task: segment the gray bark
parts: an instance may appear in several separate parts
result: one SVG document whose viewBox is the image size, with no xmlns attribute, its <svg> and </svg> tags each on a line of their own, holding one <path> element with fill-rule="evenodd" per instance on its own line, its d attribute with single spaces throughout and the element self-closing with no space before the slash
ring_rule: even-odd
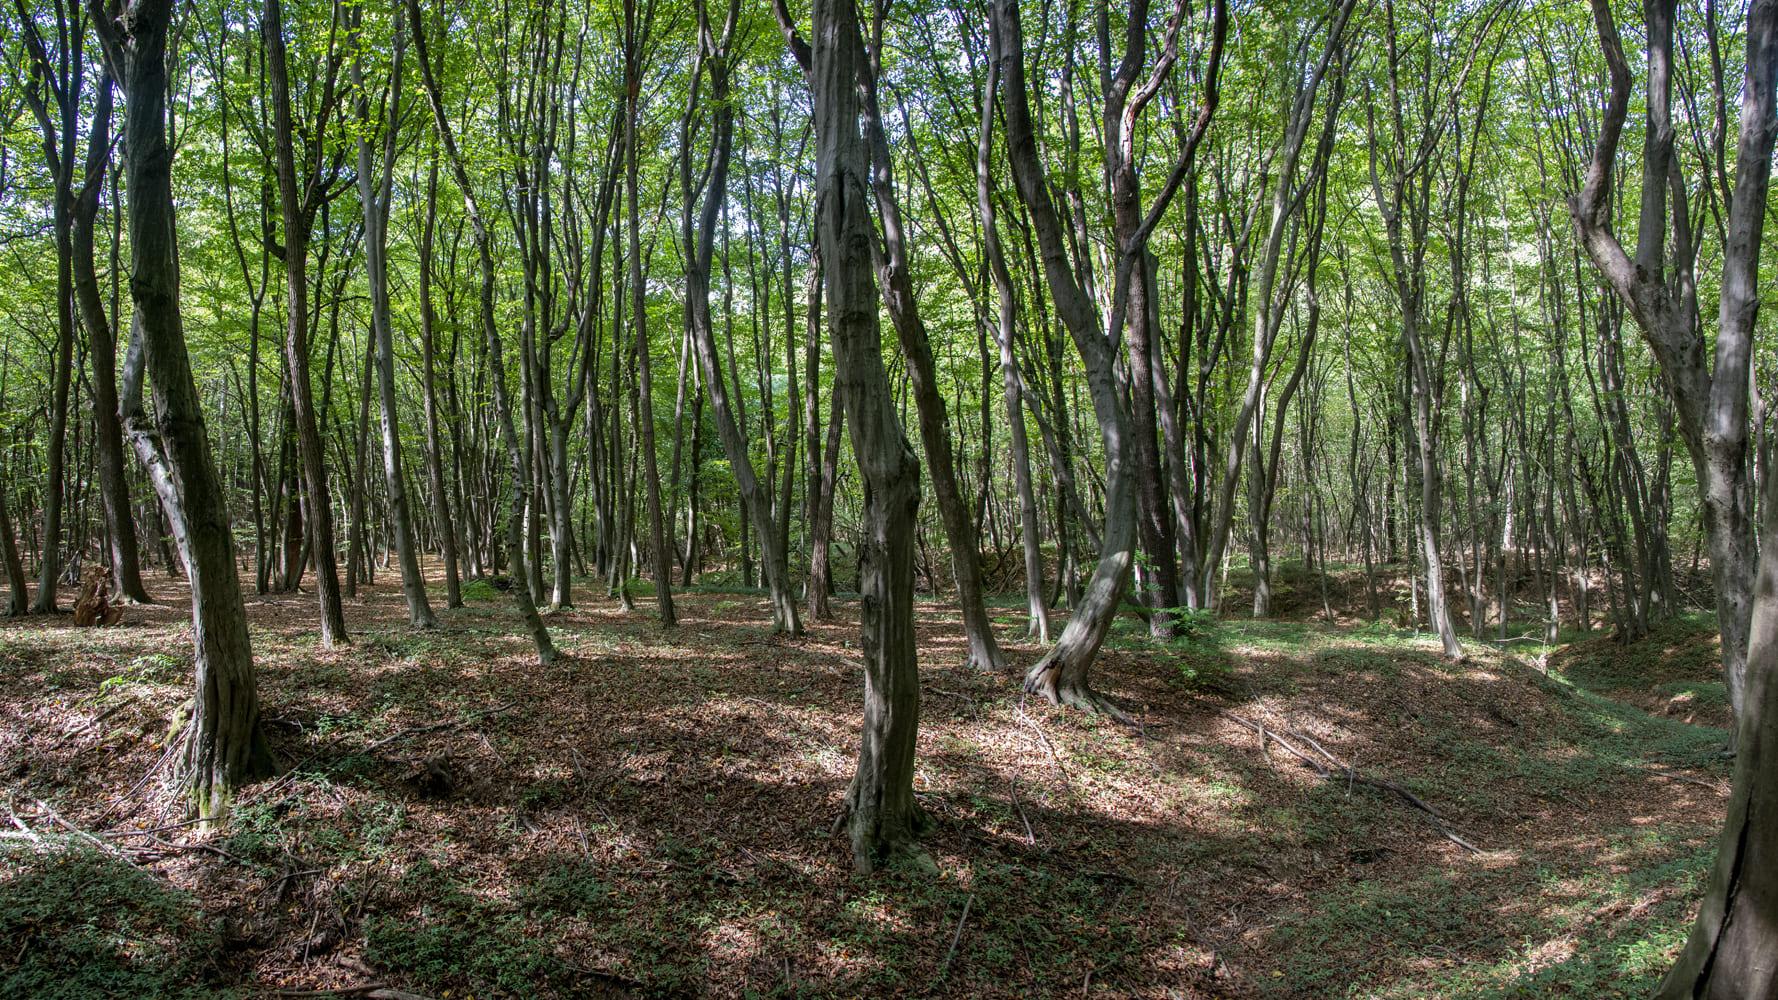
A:
<svg viewBox="0 0 1778 1000">
<path fill-rule="evenodd" d="M 858 764 L 845 804 L 855 867 L 864 874 L 894 855 L 916 851 L 915 840 L 928 821 L 913 792 L 915 742 L 919 721 L 920 693 L 913 619 L 913 544 L 919 495 L 919 462 L 901 426 L 883 358 L 878 316 L 881 300 L 873 275 L 873 234 L 869 146 L 861 128 L 866 102 L 860 95 L 872 87 L 854 0 L 815 0 L 810 81 L 814 96 L 817 146 L 817 238 L 822 249 L 838 394 L 845 406 L 853 450 L 864 485 L 865 503 L 860 561 L 865 704 Z"/>
<path fill-rule="evenodd" d="M 403 468 L 395 382 L 388 279 L 387 238 L 399 128 L 403 115 L 402 89 L 405 36 L 399 11 L 396 12 L 388 95 L 380 113 L 383 142 L 380 155 L 371 140 L 377 126 L 365 88 L 361 48 L 352 63 L 352 81 L 357 94 L 360 131 L 357 152 L 357 185 L 364 216 L 366 258 L 371 295 L 371 312 L 383 453 L 383 470 L 392 529 L 410 625 L 421 629 L 438 625 L 428 601 L 419 563 Z M 347 8 L 356 42 L 361 9 Z"/>
<path fill-rule="evenodd" d="M 416 0 L 406 0 L 406 8 L 424 86 L 437 133 L 461 193 L 477 247 L 480 276 L 479 317 L 486 343 L 497 428 L 509 462 L 510 492 L 506 523 L 506 539 L 514 602 L 537 650 L 540 665 L 550 665 L 557 655 L 526 582 L 530 578 L 524 552 L 523 518 L 530 499 L 531 483 L 515 426 L 507 387 L 503 345 L 495 315 L 495 274 L 492 250 L 492 235 L 478 206 L 467 169 L 444 109 L 440 89 L 427 54 L 427 42 Z"/>
</svg>

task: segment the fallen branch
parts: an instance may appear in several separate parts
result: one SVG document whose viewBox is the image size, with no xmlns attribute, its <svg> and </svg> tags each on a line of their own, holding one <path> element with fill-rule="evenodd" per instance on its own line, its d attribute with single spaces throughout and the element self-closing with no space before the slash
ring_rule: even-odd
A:
<svg viewBox="0 0 1778 1000">
<path fill-rule="evenodd" d="M 91 721 L 70 732 L 66 733 L 56 741 L 55 746 L 59 748 L 75 738 L 97 727 L 107 720 L 123 710 L 135 704 L 140 700 L 138 696 L 132 696 L 107 709 Z"/>
<path fill-rule="evenodd" d="M 1050 753 L 1060 772 L 1071 796 L 1076 795 L 1072 780 L 1062 759 L 1056 747 L 1038 723 L 1024 712 L 1022 705 L 1023 698 L 1021 694 L 1020 702 L 1015 708 L 1015 712 L 1020 721 L 1027 725 L 1036 733 Z"/>
<path fill-rule="evenodd" d="M 1028 818 L 1016 792 L 1016 777 L 1009 780 L 1009 790 L 1011 801 L 1022 821 L 1026 832 L 1028 846 L 1035 846 L 1035 834 Z"/>
<path fill-rule="evenodd" d="M 1456 833 L 1436 810 L 1408 789 L 1392 781 L 1366 776 L 1353 767 L 1341 761 L 1309 736 L 1288 728 L 1268 730 L 1257 722 L 1223 711 L 1226 718 L 1254 731 L 1260 736 L 1262 753 L 1268 738 L 1279 745 L 1317 773 L 1324 780 L 1345 782 L 1348 787 L 1363 786 L 1391 795 L 1427 816 L 1442 836 L 1471 853 L 1481 853 L 1481 849 Z M 1320 759 L 1295 745 L 1286 736 L 1300 741 L 1318 753 Z"/>
<path fill-rule="evenodd" d="M 941 980 L 946 976 L 955 953 L 975 895 L 971 893 L 968 897 L 953 935 L 951 943 L 938 975 Z"/>
<path fill-rule="evenodd" d="M 432 1000 L 432 998 L 419 994 L 412 993 L 379 984 L 368 984 L 362 986 L 315 990 L 283 989 L 275 991 L 272 995 L 282 997 L 364 997 L 368 1000 Z"/>
<path fill-rule="evenodd" d="M 470 714 L 462 719 L 409 728 L 377 741 L 364 748 L 361 752 L 367 755 L 383 747 L 408 737 L 461 728 L 487 717 L 505 712 L 513 708 L 519 703 L 515 700 L 495 707 Z"/>
</svg>

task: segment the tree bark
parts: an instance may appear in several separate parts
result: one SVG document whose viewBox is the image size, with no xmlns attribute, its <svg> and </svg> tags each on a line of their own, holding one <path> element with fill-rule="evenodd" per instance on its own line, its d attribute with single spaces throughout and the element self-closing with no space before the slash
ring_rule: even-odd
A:
<svg viewBox="0 0 1778 1000">
<path fill-rule="evenodd" d="M 1633 259 L 1615 235 L 1610 221 L 1612 174 L 1630 98 L 1631 75 L 1608 3 L 1595 0 L 1592 11 L 1610 76 L 1610 94 L 1583 186 L 1569 204 L 1577 235 L 1596 267 L 1637 323 L 1656 358 L 1674 406 L 1676 424 L 1692 458 L 1700 490 L 1721 638 L 1722 663 L 1731 706 L 1741 712 L 1756 561 L 1748 441 L 1752 318 L 1758 302 L 1736 284 L 1752 278 L 1725 248 L 1723 289 L 1713 365 L 1706 361 L 1706 346 L 1698 312 L 1693 234 L 1674 148 L 1675 131 L 1671 117 L 1676 0 L 1645 0 L 1647 31 L 1647 99 L 1637 243 Z M 1759 44 L 1749 14 L 1749 63 Z M 1762 176 L 1737 176 L 1736 185 L 1766 183 Z M 1764 93 L 1770 83 L 1770 72 L 1748 94 Z M 1730 240 L 1745 239 L 1746 232 L 1735 233 L 1731 223 Z M 1671 261 L 1666 257 L 1669 238 L 1675 246 Z"/>
<path fill-rule="evenodd" d="M 163 504 L 188 573 L 193 612 L 194 696 L 191 717 L 182 730 L 181 778 L 201 819 L 220 822 L 234 793 L 250 781 L 271 773 L 273 762 L 260 722 L 255 672 L 225 499 L 212 454 L 182 329 L 171 176 L 172 151 L 166 137 L 166 41 L 173 8 L 167 0 L 137 0 L 125 11 L 92 0 L 93 21 L 127 101 L 123 135 L 131 253 L 130 287 L 135 316 L 121 394 L 126 428 Z M 152 376 L 154 411 L 152 421 L 142 404 L 143 375 Z"/>
<path fill-rule="evenodd" d="M 312 172 L 300 192 L 295 158 L 289 77 L 280 0 L 265 0 L 262 26 L 273 107 L 276 166 L 282 214 L 287 285 L 285 352 L 309 530 L 313 540 L 311 559 L 315 568 L 320 609 L 320 639 L 324 649 L 348 641 L 335 550 L 331 498 L 327 483 L 325 452 L 313 399 L 308 354 L 308 245 L 319 192 Z M 315 142 L 317 154 L 332 100 L 333 75 L 330 71 Z"/>
<path fill-rule="evenodd" d="M 429 603 L 419 564 L 403 466 L 395 384 L 387 253 L 387 238 L 399 128 L 403 116 L 402 89 L 405 36 L 399 10 L 393 14 L 395 22 L 387 100 L 381 111 L 383 142 L 380 156 L 371 143 L 376 127 L 364 81 L 362 49 L 359 45 L 352 66 L 352 79 L 358 98 L 360 132 L 357 151 L 357 185 L 364 216 L 366 260 L 371 296 L 371 312 L 383 453 L 383 470 L 395 546 L 410 625 L 416 628 L 436 628 L 437 622 Z M 361 8 L 347 8 L 355 43 L 359 40 Z"/>
<path fill-rule="evenodd" d="M 652 554 L 654 583 L 659 621 L 664 628 L 675 628 L 677 621 L 672 595 L 673 561 L 665 523 L 656 442 L 652 380 L 652 355 L 647 318 L 647 299 L 640 238 L 640 199 L 638 165 L 638 147 L 641 122 L 642 49 L 646 41 L 648 24 L 638 25 L 636 0 L 626 0 L 624 7 L 627 106 L 624 145 L 629 269 L 637 360 L 638 424 L 649 521 L 648 544 Z M 652 6 L 647 16 L 652 21 Z"/>
<path fill-rule="evenodd" d="M 492 247 L 492 235 L 478 207 L 468 172 L 444 109 L 440 87 L 428 57 L 427 42 L 417 0 L 406 0 L 405 4 L 423 82 L 438 137 L 461 193 L 477 248 L 480 274 L 479 317 L 486 343 L 497 428 L 509 461 L 510 492 L 506 523 L 506 538 L 514 601 L 533 640 L 541 666 L 555 662 L 556 652 L 527 585 L 529 574 L 525 557 L 523 518 L 530 498 L 531 482 L 521 450 L 507 388 L 503 345 L 495 315 L 495 272 Z"/>
<path fill-rule="evenodd" d="M 1745 684 L 1737 719 L 1737 755 L 1728 814 L 1705 899 L 1684 950 L 1658 991 L 1662 1000 L 1778 997 L 1778 962 L 1773 961 L 1774 915 L 1778 913 L 1778 476 L 1771 473 L 1772 441 L 1766 442 L 1766 473 L 1761 484 L 1762 534 L 1750 624 Z M 1758 264 L 1778 117 L 1778 0 L 1755 0 L 1748 15 L 1747 53 L 1734 184 L 1725 249 L 1718 336 L 1717 380 L 1733 380 L 1731 365 L 1751 362 L 1751 340 L 1758 312 Z M 1714 432 L 1727 430 L 1715 418 L 1732 417 L 1732 413 L 1712 412 Z"/>
<path fill-rule="evenodd" d="M 920 433 L 941 521 L 949 544 L 971 665 L 982 671 L 999 672 L 1005 666 L 983 599 L 979 538 L 957 475 L 949 415 L 939 385 L 932 349 L 913 283 L 893 171 L 893 158 L 879 107 L 875 82 L 881 42 L 879 37 L 860 68 L 862 126 L 869 157 L 868 178 L 881 225 L 881 243 L 871 242 L 880 252 L 876 260 L 884 301 L 901 345 L 916 406 Z M 856 9 L 850 14 L 856 30 Z"/>
<path fill-rule="evenodd" d="M 436 392 L 436 318 L 432 294 L 432 261 L 435 236 L 438 163 L 435 154 L 429 164 L 424 215 L 419 248 L 419 279 L 422 394 L 427 443 L 425 461 L 435 525 L 445 578 L 447 608 L 463 607 L 457 546 L 457 526 L 453 517 L 450 492 L 446 487 Z"/>
<path fill-rule="evenodd" d="M 98 474 L 109 543 L 110 568 L 118 595 L 134 603 L 150 603 L 140 573 L 139 553 L 124 466 L 122 430 L 119 415 L 116 376 L 116 345 L 105 309 L 94 262 L 95 246 L 94 232 L 99 196 L 110 163 L 110 131 L 113 103 L 110 74 L 102 73 L 96 93 L 83 182 L 74 202 L 72 236 L 75 295 L 88 341 Z"/>
<path fill-rule="evenodd" d="M 1043 581 L 1043 559 L 1024 410 L 1023 391 L 1014 350 L 1017 317 L 1016 290 L 1000 241 L 992 187 L 994 99 L 998 89 L 999 62 L 990 58 L 981 115 L 976 163 L 978 208 L 985 258 L 996 292 L 997 311 L 994 329 L 1002 384 L 1004 413 L 1008 423 L 1010 454 L 1019 506 L 1028 618 L 1027 635 L 1046 645 L 1050 640 L 1050 626 Z"/>
<path fill-rule="evenodd" d="M 915 742 L 919 721 L 920 693 L 913 620 L 913 542 L 919 498 L 919 462 L 901 427 L 883 358 L 878 313 L 881 300 L 873 275 L 870 154 L 860 123 L 865 111 L 860 93 L 872 87 L 854 0 L 815 0 L 810 80 L 814 98 L 817 148 L 817 235 L 822 252 L 838 393 L 845 407 L 853 450 L 864 483 L 865 505 L 860 569 L 865 705 L 858 764 L 845 804 L 855 867 L 863 874 L 896 855 L 916 851 L 915 840 L 928 822 L 913 792 Z"/>
<path fill-rule="evenodd" d="M 803 628 L 789 580 L 787 559 L 773 515 L 770 484 L 761 482 L 753 467 L 745 434 L 738 422 L 730 397 L 725 367 L 718 355 L 709 305 L 710 279 L 716 228 L 726 197 L 733 138 L 733 109 L 730 102 L 731 44 L 739 15 L 738 0 L 733 0 L 719 41 L 700 5 L 699 21 L 701 61 L 708 69 L 711 81 L 713 148 L 707 170 L 709 181 L 686 268 L 686 291 L 692 335 L 721 443 L 733 473 L 744 510 L 760 545 L 773 614 L 773 630 L 799 636 Z"/>
</svg>

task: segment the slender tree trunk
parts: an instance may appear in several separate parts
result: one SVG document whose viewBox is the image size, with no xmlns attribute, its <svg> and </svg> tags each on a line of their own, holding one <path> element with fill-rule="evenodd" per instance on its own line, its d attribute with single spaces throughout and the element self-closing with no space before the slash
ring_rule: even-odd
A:
<svg viewBox="0 0 1778 1000">
<path fill-rule="evenodd" d="M 94 24 L 125 92 L 124 142 L 131 253 L 130 287 L 135 317 L 121 395 L 126 428 L 167 512 L 189 576 L 193 615 L 195 701 L 182 733 L 181 776 L 201 819 L 220 821 L 235 790 L 272 771 L 273 761 L 260 723 L 255 671 L 225 500 L 211 453 L 201 404 L 186 352 L 181 316 L 171 176 L 172 151 L 166 137 L 166 40 L 173 6 L 165 0 L 134 0 L 125 21 L 115 21 L 118 9 L 105 10 L 94 0 Z M 155 417 L 150 420 L 141 400 L 144 373 L 152 378 Z"/>
<path fill-rule="evenodd" d="M 315 568 L 320 609 L 320 638 L 324 649 L 348 641 L 335 552 L 331 498 L 327 483 L 324 448 L 312 393 L 308 351 L 308 244 L 316 205 L 308 203 L 300 191 L 295 158 L 288 68 L 283 33 L 281 0 L 265 0 L 262 28 L 266 52 L 266 69 L 271 83 L 278 182 L 283 217 L 284 255 L 288 288 L 286 305 L 287 329 L 285 347 L 302 479 L 313 546 L 311 558 Z M 309 179 L 311 193 L 315 179 Z"/>
<path fill-rule="evenodd" d="M 815 0 L 813 22 L 815 45 L 811 56 L 795 39 L 787 17 L 780 18 L 809 71 L 815 106 L 817 150 L 817 238 L 822 250 L 837 382 L 865 492 L 864 537 L 860 557 L 865 701 L 862 737 L 856 770 L 846 798 L 846 813 L 856 870 L 866 874 L 894 855 L 916 851 L 915 839 L 929 823 L 913 792 L 915 742 L 919 723 L 920 693 L 913 620 L 913 541 L 919 497 L 919 462 L 901 427 L 883 358 L 878 313 L 881 300 L 873 275 L 874 234 L 870 211 L 870 152 L 860 128 L 865 94 L 874 88 L 853 0 Z"/>
<path fill-rule="evenodd" d="M 420 334 L 422 356 L 421 371 L 427 446 L 425 451 L 426 471 L 431 494 L 430 501 L 445 577 L 447 609 L 463 607 L 457 546 L 457 526 L 453 517 L 450 493 L 446 486 L 437 403 L 435 347 L 436 318 L 432 296 L 432 263 L 436 221 L 438 162 L 435 154 L 429 164 L 419 257 Z"/>
<path fill-rule="evenodd" d="M 397 12 L 386 105 L 383 109 L 384 139 L 380 159 L 371 142 L 375 126 L 364 84 L 362 47 L 352 63 L 352 80 L 358 95 L 360 133 L 357 151 L 357 185 L 364 216 L 366 257 L 371 295 L 371 311 L 383 449 L 383 470 L 394 542 L 411 627 L 432 628 L 438 625 L 427 598 L 424 579 L 420 569 L 403 468 L 395 382 L 388 279 L 387 238 L 399 125 L 403 116 L 402 91 L 405 33 Z M 347 8 L 356 38 L 361 9 Z"/>
<path fill-rule="evenodd" d="M 729 89 L 732 35 L 738 15 L 737 0 L 731 0 L 731 12 L 719 41 L 704 15 L 700 15 L 701 59 L 710 73 L 713 104 L 713 143 L 708 186 L 686 270 L 686 294 L 690 308 L 693 339 L 720 440 L 732 470 L 746 517 L 759 541 L 776 631 L 800 636 L 802 627 L 788 576 L 788 561 L 773 516 L 770 484 L 760 482 L 749 455 L 748 444 L 731 401 L 725 367 L 718 355 L 709 305 L 711 267 L 717 223 L 726 198 L 733 139 L 733 117 Z"/>
<path fill-rule="evenodd" d="M 409 26 L 412 31 L 417 58 L 437 134 L 462 195 L 477 247 L 480 275 L 480 320 L 487 348 L 496 424 L 507 454 L 511 475 L 506 537 L 514 600 L 536 648 L 540 664 L 547 666 L 557 658 L 555 650 L 528 587 L 529 574 L 524 556 L 523 519 L 531 491 L 531 478 L 525 466 L 507 387 L 503 345 L 495 314 L 495 272 L 491 233 L 479 210 L 471 181 L 443 106 L 440 88 L 427 55 L 427 43 L 417 0 L 405 0 Z"/>
<path fill-rule="evenodd" d="M 1027 636 L 1047 645 L 1050 640 L 1049 619 L 1045 598 L 1042 549 L 1026 428 L 1022 387 L 1014 350 L 1017 311 L 1015 286 L 1000 241 L 992 188 L 994 103 L 992 98 L 998 89 L 998 61 L 990 60 L 983 104 L 976 161 L 978 207 L 984 251 L 996 293 L 997 310 L 994 328 L 1016 492 L 1019 502 L 1021 538 L 1028 609 Z"/>
<path fill-rule="evenodd" d="M 28 603 L 28 584 L 17 544 L 15 530 L 11 517 L 5 490 L 5 477 L 0 475 L 0 560 L 3 564 L 7 575 L 8 595 L 5 613 L 8 617 L 17 617 L 26 614 Z"/>
<path fill-rule="evenodd" d="M 636 0 L 626 0 L 624 5 L 627 96 L 624 147 L 630 293 L 637 359 L 638 427 L 648 513 L 648 546 L 651 550 L 658 616 L 663 627 L 672 629 L 677 623 L 672 594 L 672 553 L 666 529 L 657 454 L 652 383 L 652 354 L 647 317 L 647 300 L 640 239 L 640 199 L 638 165 L 638 147 L 641 124 L 641 95 L 642 47 L 646 41 L 646 26 L 638 26 Z"/>
<path fill-rule="evenodd" d="M 116 345 L 105 309 L 94 262 L 95 247 L 94 230 L 100 190 L 109 167 L 112 84 L 109 74 L 102 72 L 97 89 L 84 173 L 85 181 L 75 200 L 72 237 L 75 294 L 88 341 L 98 473 L 107 529 L 110 568 L 117 593 L 126 600 L 142 604 L 150 601 L 141 579 L 138 548 L 125 469 L 116 380 Z"/>
<path fill-rule="evenodd" d="M 882 40 L 878 39 L 860 78 L 864 135 L 870 161 L 866 176 L 871 186 L 881 227 L 881 253 L 876 260 L 884 301 L 898 336 L 907 365 L 905 371 L 914 397 L 920 432 L 934 494 L 951 553 L 953 569 L 971 664 L 980 670 L 997 672 L 1005 667 L 983 600 L 979 538 L 957 475 L 949 416 L 938 382 L 936 365 L 910 271 L 905 235 L 893 173 L 893 158 L 877 100 L 875 79 Z"/>
</svg>

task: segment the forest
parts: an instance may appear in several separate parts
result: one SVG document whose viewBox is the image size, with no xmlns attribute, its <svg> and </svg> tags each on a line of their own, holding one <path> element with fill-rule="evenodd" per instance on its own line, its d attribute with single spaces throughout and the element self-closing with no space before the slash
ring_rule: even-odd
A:
<svg viewBox="0 0 1778 1000">
<path fill-rule="evenodd" d="M 1765 434 L 1778 383 L 1764 227 L 1778 122 L 1778 0 L 964 0 L 2 0 L 0 32 L 0 997 L 856 997 L 1778 997 L 1778 435 Z"/>
</svg>

